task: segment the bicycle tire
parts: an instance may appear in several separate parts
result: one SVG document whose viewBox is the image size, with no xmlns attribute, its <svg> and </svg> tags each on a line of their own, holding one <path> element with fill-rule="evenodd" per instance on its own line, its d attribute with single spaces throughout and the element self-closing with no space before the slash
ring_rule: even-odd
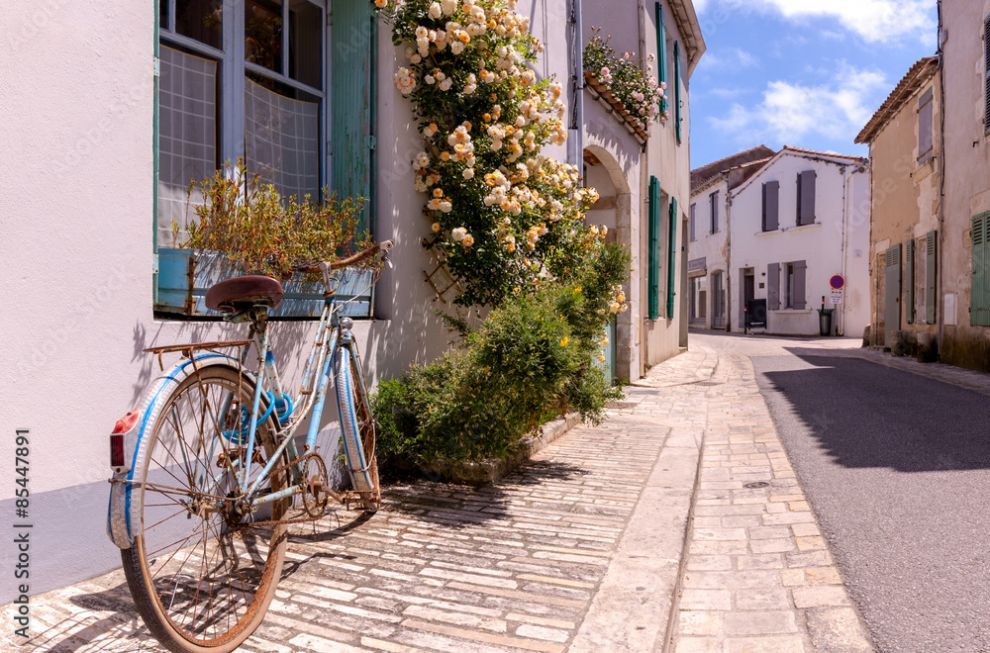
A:
<svg viewBox="0 0 990 653">
<path fill-rule="evenodd" d="M 372 413 L 361 375 L 362 371 L 358 365 L 355 357 L 348 346 L 341 346 L 338 350 L 338 357 L 335 378 L 335 388 L 346 463 L 353 490 L 360 495 L 362 509 L 369 514 L 378 510 L 381 499 L 375 447 L 375 427 Z"/>
<path fill-rule="evenodd" d="M 148 499 L 175 501 L 175 492 L 166 493 L 157 482 L 149 481 L 149 468 L 156 462 L 155 453 L 166 441 L 166 429 L 170 422 L 180 434 L 181 442 L 186 439 L 179 403 L 199 392 L 203 402 L 201 423 L 206 423 L 208 394 L 203 388 L 227 389 L 240 397 L 231 422 L 221 415 L 221 424 L 238 426 L 242 415 L 241 406 L 249 406 L 254 390 L 254 382 L 234 367 L 224 364 L 206 366 L 193 373 L 173 389 L 149 429 L 151 440 L 141 473 L 140 500 L 141 522 L 130 548 L 121 550 L 124 573 L 138 611 L 148 628 L 163 646 L 174 653 L 228 653 L 238 648 L 259 626 L 274 595 L 283 565 L 287 540 L 285 524 L 255 529 L 247 523 L 231 525 L 225 515 L 224 523 L 209 531 L 209 521 L 213 516 L 202 517 L 202 569 L 207 575 L 215 572 L 214 560 L 218 554 L 226 569 L 228 552 L 234 552 L 226 587 L 227 609 L 235 614 L 233 625 L 228 611 L 225 628 L 215 626 L 207 632 L 207 622 L 218 624 L 221 615 L 211 615 L 214 583 L 206 574 L 189 581 L 181 572 L 199 550 L 199 542 L 185 554 L 183 541 L 174 551 L 150 549 L 159 542 L 147 543 L 150 532 L 146 523 L 153 505 Z M 211 597 L 206 603 L 206 621 L 198 623 L 198 606 L 194 605 L 188 624 L 173 609 L 181 582 L 180 604 L 190 592 L 197 598 L 204 583 Z M 179 456 L 172 454 L 156 478 L 194 468 L 196 475 L 213 464 L 212 447 L 203 464 L 198 457 L 186 460 L 191 448 L 182 453 L 180 443 L 174 450 L 186 461 L 185 470 L 180 470 Z M 275 449 L 275 424 L 269 420 L 257 427 L 256 449 L 268 457 Z M 286 473 L 277 467 L 270 476 L 272 492 L 287 487 Z M 234 451 L 221 441 L 231 436 L 210 417 L 224 453 L 234 456 Z M 272 503 L 270 519 L 279 519 L 287 510 L 288 500 Z M 175 581 L 167 607 L 161 592 L 174 577 Z M 222 493 L 221 481 L 210 475 L 210 493 Z M 229 469 L 218 474 L 236 487 Z M 159 561 L 155 554 L 168 558 L 156 571 L 151 568 Z M 250 597 L 241 610 L 237 605 L 239 596 Z M 156 579 L 167 567 L 171 575 Z M 244 559 L 237 552 L 239 547 L 249 555 Z M 262 469 L 260 464 L 252 469 L 256 475 Z M 253 592 L 248 585 L 256 579 Z M 215 534 L 217 542 L 209 549 Z M 175 559 L 185 556 L 180 565 Z M 200 487 L 190 493 L 204 492 Z"/>
</svg>

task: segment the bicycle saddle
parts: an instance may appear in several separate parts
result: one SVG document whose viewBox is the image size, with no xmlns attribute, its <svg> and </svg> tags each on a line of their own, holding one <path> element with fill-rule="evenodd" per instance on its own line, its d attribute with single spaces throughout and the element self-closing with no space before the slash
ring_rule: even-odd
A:
<svg viewBox="0 0 990 653">
<path fill-rule="evenodd" d="M 227 313 L 236 313 L 252 307 L 262 305 L 272 309 L 279 305 L 284 295 L 284 289 L 279 281 L 271 277 L 258 275 L 244 275 L 222 281 L 212 286 L 207 292 L 205 298 L 205 304 L 209 309 Z"/>
</svg>

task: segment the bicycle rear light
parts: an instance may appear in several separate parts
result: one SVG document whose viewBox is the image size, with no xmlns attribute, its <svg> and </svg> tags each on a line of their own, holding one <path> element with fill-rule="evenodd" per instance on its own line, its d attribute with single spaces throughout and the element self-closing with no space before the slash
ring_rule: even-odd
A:
<svg viewBox="0 0 990 653">
<path fill-rule="evenodd" d="M 110 436 L 110 463 L 115 472 L 120 472 L 125 471 L 126 465 L 126 455 L 125 436 L 133 430 L 138 420 L 139 415 L 137 411 L 132 410 L 116 421 Z"/>
</svg>

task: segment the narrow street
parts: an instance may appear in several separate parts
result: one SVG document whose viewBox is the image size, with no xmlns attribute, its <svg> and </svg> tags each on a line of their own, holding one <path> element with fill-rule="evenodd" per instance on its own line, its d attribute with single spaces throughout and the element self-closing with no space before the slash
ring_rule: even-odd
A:
<svg viewBox="0 0 990 653">
<path fill-rule="evenodd" d="M 983 538 L 990 529 L 990 447 L 984 438 L 990 418 L 990 381 L 986 376 L 863 351 L 852 339 L 819 340 L 692 334 L 691 350 L 658 366 L 628 391 L 601 426 L 576 426 L 494 487 L 474 488 L 427 482 L 390 487 L 384 509 L 368 520 L 340 510 L 315 529 L 297 527 L 275 600 L 261 628 L 242 650 L 288 653 L 324 651 L 622 653 L 759 652 L 898 653 L 989 650 L 986 612 L 990 575 Z M 32 598 L 33 638 L 18 651 L 160 651 L 136 616 L 120 571 Z"/>
<path fill-rule="evenodd" d="M 990 651 L 990 552 L 987 541 L 990 525 L 990 377 L 938 365 L 928 366 L 857 349 L 825 349 L 819 341 L 738 338 L 733 336 L 693 335 L 693 345 L 749 356 L 782 439 L 850 591 L 880 652 L 950 651 Z"/>
</svg>

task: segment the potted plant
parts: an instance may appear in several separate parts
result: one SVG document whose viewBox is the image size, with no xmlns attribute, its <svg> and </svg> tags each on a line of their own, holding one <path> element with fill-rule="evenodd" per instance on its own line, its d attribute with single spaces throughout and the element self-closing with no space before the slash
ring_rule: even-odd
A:
<svg viewBox="0 0 990 653">
<path fill-rule="evenodd" d="M 194 213 L 182 231 L 177 224 L 171 225 L 179 248 L 159 250 L 160 304 L 190 315 L 210 315 L 203 302 L 206 290 L 220 280 L 241 274 L 261 274 L 279 279 L 286 288 L 285 300 L 274 315 L 296 317 L 318 315 L 322 304 L 323 289 L 319 279 L 296 272 L 299 267 L 337 258 L 366 247 L 371 239 L 359 227 L 364 200 L 360 198 L 339 198 L 325 191 L 323 202 L 316 202 L 310 197 L 283 196 L 273 184 L 263 182 L 257 175 L 250 175 L 242 163 L 238 163 L 229 175 L 220 170 L 212 177 L 190 184 L 188 204 Z M 370 286 L 370 270 L 349 270 L 341 280 L 340 294 L 360 293 Z M 360 300 L 366 316 L 371 303 L 370 294 Z M 191 202 L 194 192 L 201 196 L 202 202 Z"/>
</svg>

